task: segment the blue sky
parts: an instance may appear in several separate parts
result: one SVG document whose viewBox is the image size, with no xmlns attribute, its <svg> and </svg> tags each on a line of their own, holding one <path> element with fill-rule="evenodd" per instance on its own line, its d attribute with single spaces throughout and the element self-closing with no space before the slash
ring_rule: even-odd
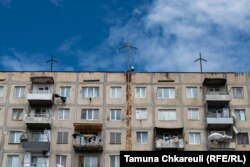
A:
<svg viewBox="0 0 250 167">
<path fill-rule="evenodd" d="M 114 0 L 21 0 L 0 0 L 0 71 L 18 70 L 29 71 L 35 70 L 40 71 L 49 70 L 50 65 L 45 63 L 53 53 L 58 62 L 53 69 L 57 71 L 127 71 L 127 62 L 126 51 L 117 49 L 127 40 L 139 49 L 132 51 L 132 63 L 137 71 L 158 71 L 199 72 L 199 63 L 193 63 L 198 57 L 200 52 L 208 62 L 204 63 L 203 70 L 209 72 L 217 71 L 226 72 L 250 72 L 250 0 L 244 0 L 165 0 L 138 0 L 134 1 Z"/>
</svg>

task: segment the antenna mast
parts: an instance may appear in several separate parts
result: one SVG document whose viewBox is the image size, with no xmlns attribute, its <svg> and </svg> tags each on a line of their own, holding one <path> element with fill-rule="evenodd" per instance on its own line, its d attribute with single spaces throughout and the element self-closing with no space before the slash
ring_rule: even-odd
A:
<svg viewBox="0 0 250 167">
<path fill-rule="evenodd" d="M 59 62 L 54 59 L 54 55 L 52 53 L 51 58 L 52 59 L 47 60 L 46 63 L 50 63 L 49 62 L 51 63 L 51 67 L 50 70 L 53 71 L 53 63 L 57 63 Z"/>
<path fill-rule="evenodd" d="M 196 60 L 195 61 L 195 62 L 200 61 L 200 68 L 202 74 L 202 61 L 207 62 L 207 60 L 206 60 L 201 57 L 201 52 L 199 55 L 200 57 Z"/>
<path fill-rule="evenodd" d="M 119 48 L 120 49 L 125 49 L 123 48 L 127 49 L 128 53 L 127 53 L 128 67 L 128 71 L 131 71 L 131 66 L 132 68 L 131 63 L 131 50 L 133 49 L 137 49 L 137 48 L 133 46 L 133 45 L 129 43 L 129 40 L 128 42 L 124 44 L 125 45 Z"/>
</svg>

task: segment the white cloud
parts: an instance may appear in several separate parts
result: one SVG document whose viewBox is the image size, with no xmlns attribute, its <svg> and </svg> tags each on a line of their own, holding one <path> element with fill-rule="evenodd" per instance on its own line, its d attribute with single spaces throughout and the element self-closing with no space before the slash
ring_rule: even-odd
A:
<svg viewBox="0 0 250 167">
<path fill-rule="evenodd" d="M 81 41 L 81 36 L 73 36 L 67 39 L 59 46 L 58 51 L 63 52 L 74 52 L 74 49 L 72 48 L 80 39 Z"/>
<path fill-rule="evenodd" d="M 57 7 L 62 6 L 62 4 L 63 0 L 50 0 L 50 2 L 56 6 L 59 6 Z"/>
<path fill-rule="evenodd" d="M 8 8 L 10 8 L 12 0 L 0 0 L 0 4 L 5 7 Z"/>
<path fill-rule="evenodd" d="M 136 55 L 133 55 L 135 64 L 141 67 L 147 71 L 199 71 L 199 63 L 194 63 L 194 60 L 198 58 L 200 51 L 204 58 L 208 60 L 204 65 L 204 71 L 245 71 L 250 70 L 248 66 L 250 48 L 246 46 L 246 42 L 250 41 L 250 12 L 250 1 L 246 0 L 202 0 L 155 0 L 142 12 L 141 6 L 134 10 L 133 15 L 126 23 L 116 25 L 110 28 L 109 37 L 99 46 L 112 49 L 125 39 L 129 38 L 139 49 Z M 107 50 L 94 50 L 88 54 L 95 55 L 99 55 L 96 59 L 108 61 L 104 55 L 103 59 L 99 54 L 110 56 L 111 60 L 106 63 L 111 64 L 117 61 L 113 59 L 117 53 L 112 54 Z"/>
</svg>

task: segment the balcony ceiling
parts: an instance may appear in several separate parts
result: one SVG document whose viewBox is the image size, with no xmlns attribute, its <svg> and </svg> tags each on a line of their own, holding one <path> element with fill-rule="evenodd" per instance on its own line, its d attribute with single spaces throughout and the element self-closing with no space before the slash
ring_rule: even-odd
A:
<svg viewBox="0 0 250 167">
<path fill-rule="evenodd" d="M 224 85 L 226 84 L 226 79 L 222 78 L 205 78 L 203 82 L 203 85 L 207 86 L 211 86 Z"/>
<path fill-rule="evenodd" d="M 53 77 L 49 76 L 35 76 L 37 77 L 32 77 L 30 78 L 32 83 L 35 84 L 54 84 L 54 80 Z"/>
</svg>

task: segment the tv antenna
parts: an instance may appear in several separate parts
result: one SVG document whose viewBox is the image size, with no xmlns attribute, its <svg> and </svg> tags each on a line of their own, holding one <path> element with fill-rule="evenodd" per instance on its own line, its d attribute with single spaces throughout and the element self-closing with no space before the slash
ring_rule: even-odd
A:
<svg viewBox="0 0 250 167">
<path fill-rule="evenodd" d="M 127 53 L 128 67 L 128 71 L 134 70 L 133 69 L 133 67 L 131 65 L 131 50 L 133 49 L 137 49 L 137 48 L 133 46 L 133 45 L 128 42 L 126 43 L 121 47 L 118 49 L 125 49 L 123 48 L 127 49 L 128 52 Z"/>
<path fill-rule="evenodd" d="M 54 55 L 52 53 L 51 58 L 52 59 L 47 60 L 46 63 L 49 63 L 50 61 L 51 66 L 50 70 L 53 71 L 53 63 L 57 63 L 59 62 L 54 59 Z"/>
<path fill-rule="evenodd" d="M 196 60 L 195 61 L 195 62 L 200 61 L 200 68 L 202 74 L 202 61 L 207 62 L 207 60 L 206 60 L 201 57 L 201 52 L 199 55 L 200 57 Z"/>
</svg>

